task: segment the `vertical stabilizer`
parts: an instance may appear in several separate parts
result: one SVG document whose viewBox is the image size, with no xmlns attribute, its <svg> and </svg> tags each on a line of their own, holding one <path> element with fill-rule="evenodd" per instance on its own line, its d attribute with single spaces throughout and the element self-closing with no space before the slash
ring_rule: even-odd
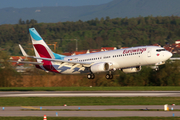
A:
<svg viewBox="0 0 180 120">
<path fill-rule="evenodd" d="M 54 59 L 55 57 L 53 53 L 49 47 L 47 45 L 39 34 L 36 30 L 35 28 L 30 28 L 29 30 L 32 42 L 36 57 L 50 58 Z"/>
<path fill-rule="evenodd" d="M 29 30 L 32 42 L 36 57 L 40 57 L 47 58 L 55 59 L 53 58 L 63 60 L 65 56 L 63 55 L 57 54 L 53 52 L 52 51 L 45 42 L 36 30 L 35 28 L 30 28 Z M 38 60 L 39 62 L 43 60 Z"/>
</svg>

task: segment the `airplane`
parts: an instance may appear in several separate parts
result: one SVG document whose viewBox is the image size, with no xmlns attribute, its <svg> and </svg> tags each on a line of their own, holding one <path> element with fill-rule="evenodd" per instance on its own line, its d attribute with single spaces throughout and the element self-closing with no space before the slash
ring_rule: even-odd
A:
<svg viewBox="0 0 180 120">
<path fill-rule="evenodd" d="M 112 79 L 113 77 L 113 72 L 116 70 L 121 70 L 126 73 L 131 73 L 138 72 L 141 70 L 141 66 L 152 65 L 156 65 L 156 66 L 160 65 L 165 64 L 165 61 L 172 57 L 172 53 L 168 51 L 161 47 L 155 46 L 143 46 L 121 49 L 92 53 L 78 55 L 70 56 L 66 56 L 52 52 L 52 51 L 48 46 L 43 39 L 36 30 L 35 28 L 29 28 L 29 30 L 33 46 L 35 52 L 35 56 L 29 56 L 24 50 L 20 44 L 19 45 L 21 51 L 23 55 L 27 57 L 36 59 L 37 61 L 38 62 L 21 61 L 17 61 L 17 63 L 23 63 L 34 64 L 36 67 L 45 71 L 58 73 L 63 74 L 79 74 L 86 73 L 88 79 L 94 79 L 96 73 L 100 73 L 103 72 L 108 73 L 105 75 L 106 79 Z"/>
</svg>

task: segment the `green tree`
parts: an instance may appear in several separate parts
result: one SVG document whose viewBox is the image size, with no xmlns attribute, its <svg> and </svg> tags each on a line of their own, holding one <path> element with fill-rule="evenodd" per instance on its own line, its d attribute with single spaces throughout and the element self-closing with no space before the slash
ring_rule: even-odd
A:
<svg viewBox="0 0 180 120">
<path fill-rule="evenodd" d="M 0 51 L 1 56 L 0 57 L 0 87 L 11 87 L 11 80 L 15 77 L 19 77 L 19 75 L 12 67 L 8 61 L 9 61 L 9 57 L 6 52 Z"/>
</svg>

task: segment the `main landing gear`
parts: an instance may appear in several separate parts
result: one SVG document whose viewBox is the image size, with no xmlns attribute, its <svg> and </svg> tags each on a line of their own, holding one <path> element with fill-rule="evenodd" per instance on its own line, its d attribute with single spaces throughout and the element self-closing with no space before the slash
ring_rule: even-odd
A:
<svg viewBox="0 0 180 120">
<path fill-rule="evenodd" d="M 105 77 L 107 78 L 105 79 L 113 79 L 113 76 L 112 71 L 108 71 L 110 72 L 108 74 L 107 73 Z"/>
<path fill-rule="evenodd" d="M 113 76 L 112 71 L 109 71 L 108 75 L 107 73 L 105 77 L 107 79 L 113 79 Z M 87 77 L 89 79 L 94 79 L 95 77 L 96 76 L 92 73 L 90 74 L 88 74 Z"/>
<path fill-rule="evenodd" d="M 113 79 L 113 75 L 111 74 L 106 74 L 105 78 L 106 76 L 106 79 Z"/>
<path fill-rule="evenodd" d="M 87 77 L 89 79 L 94 79 L 95 77 L 95 75 L 91 73 L 92 74 L 88 74 Z"/>
</svg>

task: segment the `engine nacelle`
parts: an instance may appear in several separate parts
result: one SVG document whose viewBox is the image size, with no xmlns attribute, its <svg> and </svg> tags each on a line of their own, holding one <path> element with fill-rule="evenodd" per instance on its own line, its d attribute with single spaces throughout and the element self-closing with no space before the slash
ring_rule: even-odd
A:
<svg viewBox="0 0 180 120">
<path fill-rule="evenodd" d="M 101 72 L 105 72 L 110 70 L 111 68 L 109 63 L 101 62 L 102 63 L 97 63 L 92 65 L 90 68 L 91 72 L 96 73 Z"/>
<path fill-rule="evenodd" d="M 141 70 L 141 66 L 136 66 L 138 67 L 125 68 L 121 70 L 126 73 L 130 73 L 139 72 Z"/>
</svg>

